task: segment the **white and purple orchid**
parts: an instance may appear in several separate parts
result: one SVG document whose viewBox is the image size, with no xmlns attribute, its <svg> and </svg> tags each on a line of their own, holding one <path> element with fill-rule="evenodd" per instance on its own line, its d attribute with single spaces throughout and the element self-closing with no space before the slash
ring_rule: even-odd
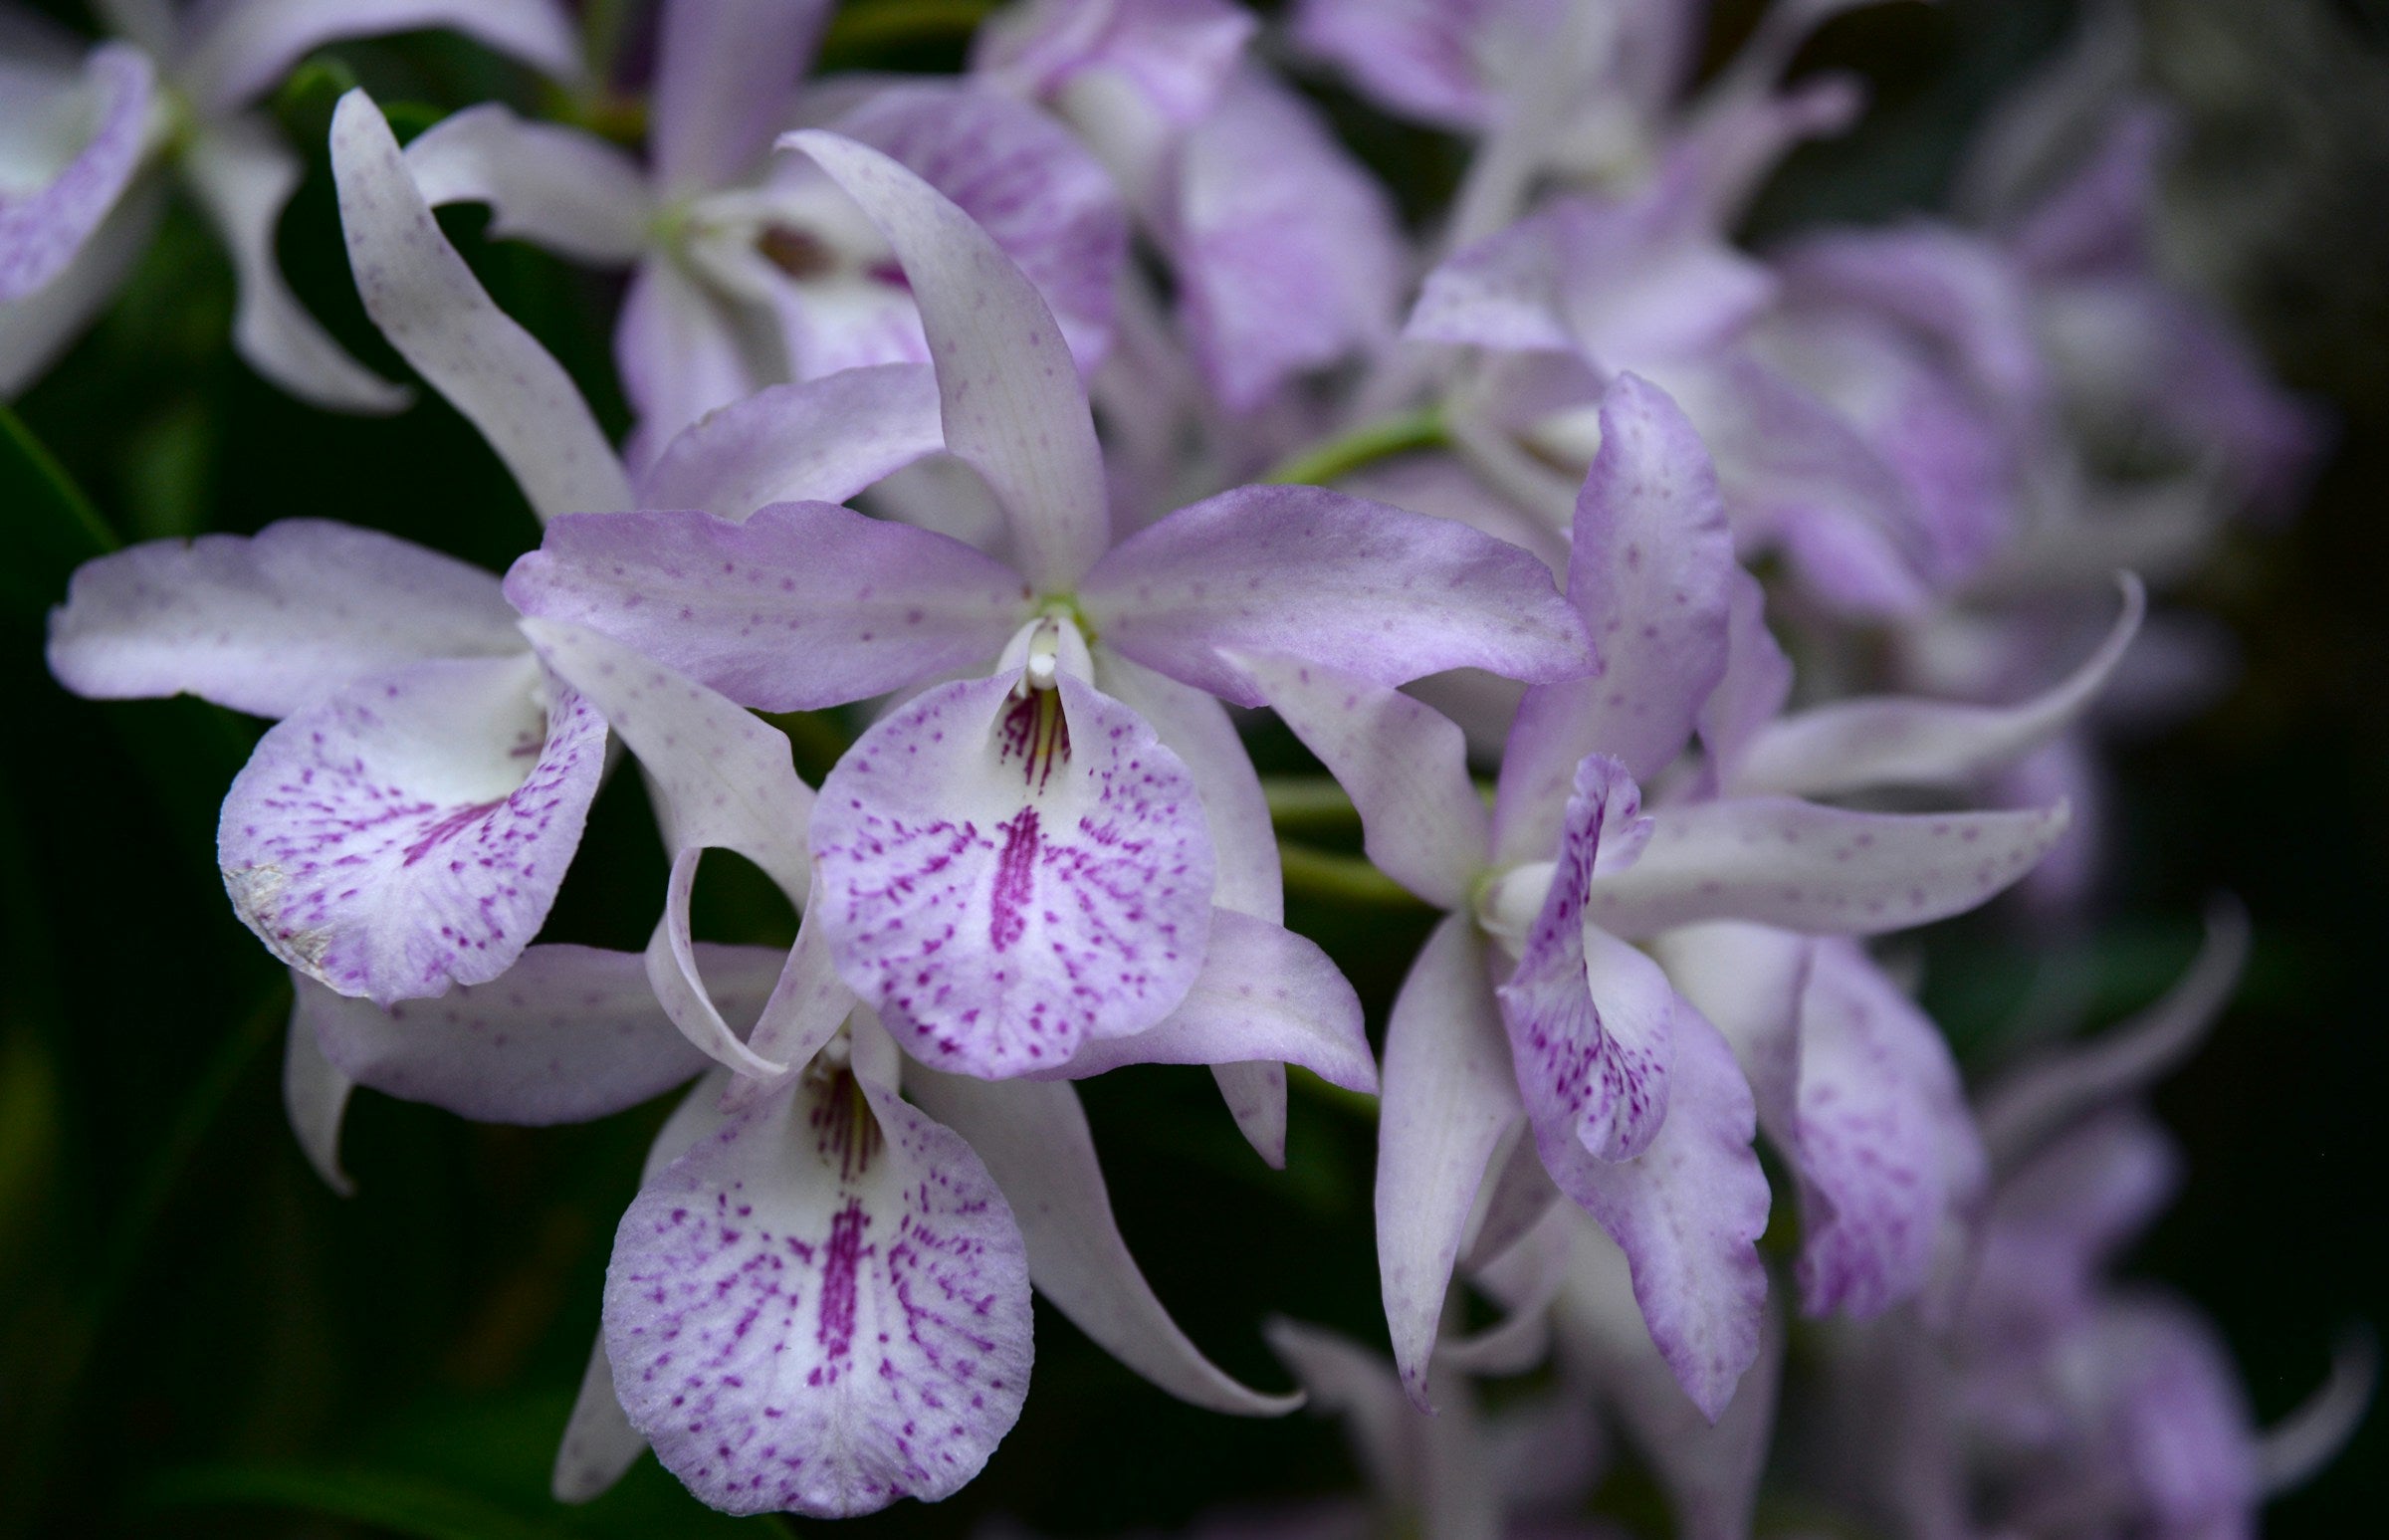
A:
<svg viewBox="0 0 2389 1540">
<path fill-rule="evenodd" d="M 104 0 L 97 8 L 117 39 L 84 50 L 42 19 L 13 11 L 0 25 L 0 398 L 21 392 L 82 331 L 126 276 L 154 229 L 168 175 L 196 202 L 230 252 L 238 285 L 233 344 L 257 371 L 311 404 L 346 411 L 389 412 L 406 405 L 408 394 L 351 359 L 302 307 L 282 276 L 275 252 L 277 224 L 301 178 L 301 161 L 254 104 L 309 53 L 330 42 L 431 28 L 453 29 L 562 80 L 580 73 L 578 41 L 569 17 L 555 0 L 255 0 L 195 6 L 164 0 Z"/>
<path fill-rule="evenodd" d="M 1035 282 L 1081 369 L 1092 369 L 1110 345 L 1114 284 L 1125 254 L 1126 221 L 1103 170 L 1061 130 L 998 94 L 962 83 L 923 80 L 798 91 L 830 8 L 826 0 L 671 0 L 662 11 L 646 163 L 585 132 L 522 119 L 497 104 L 471 109 L 436 125 L 407 147 L 408 163 L 432 205 L 475 201 L 491 206 L 496 230 L 588 263 L 634 270 L 615 335 L 616 363 L 639 420 L 628 458 L 642 468 L 688 425 L 772 383 L 809 381 L 851 367 L 928 359 L 917 309 L 889 245 L 835 184 L 803 158 L 769 154 L 776 134 L 806 121 L 826 121 L 911 165 L 977 220 Z"/>
</svg>

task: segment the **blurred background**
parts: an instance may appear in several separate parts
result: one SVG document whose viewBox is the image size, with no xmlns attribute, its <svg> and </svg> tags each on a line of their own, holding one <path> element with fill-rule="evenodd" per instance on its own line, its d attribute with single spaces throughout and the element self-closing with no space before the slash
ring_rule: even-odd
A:
<svg viewBox="0 0 2389 1540">
<path fill-rule="evenodd" d="M 434 396 L 386 422 L 311 412 L 257 379 L 228 350 L 232 277 L 219 249 L 182 208 L 98 329 L 18 404 L 0 452 L 5 742 L 0 789 L 0 1535 L 664 1536 L 793 1531 L 706 1512 L 651 1461 L 586 1510 L 549 1503 L 545 1472 L 593 1336 L 609 1238 L 664 1103 L 581 1129 L 490 1129 L 360 1091 L 345 1143 L 355 1198 L 326 1192 L 285 1128 L 278 1087 L 288 984 L 228 911 L 213 862 L 215 808 L 259 726 L 191 700 L 100 706 L 68 698 L 41 665 L 42 618 L 75 563 L 109 544 L 327 516 L 396 533 L 501 569 L 537 537 L 520 497 L 475 433 Z M 2281 377 L 2337 414 L 2338 440 L 2294 522 L 2239 532 L 2187 594 L 2237 634 L 2238 670 L 2199 721 L 2118 750 L 2116 853 L 2095 922 L 2056 931 L 1997 911 L 1925 935 L 1925 998 L 1965 1054 L 1988 1054 L 2018 1015 L 2062 997 L 2105 1020 L 2154 997 L 2193 955 L 2209 895 L 2237 893 L 2257 927 L 2247 985 L 2201 1056 L 2159 1093 L 2158 1110 L 2188 1152 L 2187 1194 L 2128 1261 L 2212 1313 L 2264 1421 L 2285 1413 L 2322 1377 L 2333 1341 L 2358 1322 L 2389 1325 L 2381 1236 L 2389 1160 L 2389 5 L 2368 0 L 2146 0 L 2151 77 L 2184 115 L 2171 260 L 2251 325 Z M 1256 1329 L 1274 1311 L 1382 1341 L 1367 1201 L 1374 1131 L 1365 1110 L 1314 1088 L 1295 1097 L 1289 1171 L 1269 1173 L 1240 1142 L 1201 1071 L 1144 1067 L 1085 1086 L 1123 1228 L 1162 1296 L 1221 1365 L 1264 1386 L 1284 1383 Z M 1182 1408 L 1117 1366 L 1040 1305 L 1034 1394 L 983 1476 L 953 1500 L 852 1522 L 854 1534 L 963 1534 L 997 1518 L 1057 1537 L 1177 1529 L 1208 1508 L 1347 1487 L 1355 1477 L 1332 1424 L 1249 1425 Z M 1825 27 L 1798 67 L 1855 69 L 1872 83 L 1875 107 L 1854 134 L 1799 153 L 1754 214 L 1752 237 L 1935 206 L 1964 137 L 1994 98 L 2063 39 L 2072 8 L 2061 0 L 1952 0 L 1875 6 Z M 454 40 L 428 37 L 327 50 L 271 102 L 312 168 L 281 229 L 282 260 L 305 301 L 361 359 L 402 378 L 350 290 L 323 147 L 331 104 L 349 82 L 367 83 L 406 132 L 491 95 L 537 107 L 533 82 Z M 604 352 L 614 294 L 530 249 L 480 241 L 481 210 L 442 215 L 495 296 L 565 361 L 612 430 L 626 422 Z M 607 788 L 546 938 L 636 948 L 651 926 L 665 870 L 632 775 Z M 856 0 L 833 41 L 833 64 L 953 69 L 978 5 Z M 2268 1535 L 2372 1533 L 2389 1502 L 2379 1416 L 2329 1471 L 2268 1513 Z M 1381 1018 L 1427 916 L 1295 905 L 1289 920 L 1328 945 Z M 1416 212 L 1432 208 L 1460 165 L 1456 144 L 1388 124 L 1321 85 L 1339 123 Z M 784 942 L 793 919 L 763 884 L 709 865 L 702 935 Z M 1723 58 L 1760 7 L 1719 0 L 1709 56 Z M 795 724 L 808 779 L 834 755 L 837 723 Z M 1629 1474 L 1600 1500 L 1638 1523 L 1657 1511 Z M 1263 769 L 1299 767 L 1291 742 L 1262 739 Z M 851 20 L 905 9 L 910 29 Z M 81 4 L 42 5 L 83 30 Z"/>
</svg>

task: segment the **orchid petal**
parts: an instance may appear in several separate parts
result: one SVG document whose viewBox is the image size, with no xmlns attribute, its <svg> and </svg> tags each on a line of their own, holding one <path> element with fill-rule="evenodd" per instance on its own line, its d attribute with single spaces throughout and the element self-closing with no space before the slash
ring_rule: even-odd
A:
<svg viewBox="0 0 2389 1540">
<path fill-rule="evenodd" d="M 903 263 L 937 366 L 948 448 L 983 476 L 1009 515 L 1024 573 L 1041 588 L 1066 588 L 1083 575 L 1109 542 L 1102 458 L 1077 370 L 1046 303 L 1010 258 L 969 216 L 912 171 L 877 150 L 819 129 L 784 136 L 780 145 L 805 151 L 864 209 Z"/>
<path fill-rule="evenodd" d="M 1634 1295 L 1659 1355 L 1703 1417 L 1716 1424 L 1760 1350 L 1766 1309 L 1766 1274 L 1754 1243 L 1767 1224 L 1768 1183 L 1750 1144 L 1757 1127 L 1751 1094 L 1723 1038 L 1697 1011 L 1678 999 L 1673 1015 L 1668 1115 L 1644 1153 L 1629 1162 L 1602 1161 L 1576 1139 L 1539 1124 L 1536 1141 L 1557 1186 L 1600 1223 L 1629 1259 Z"/>
<path fill-rule="evenodd" d="M 1667 767 L 1682 750 L 1703 700 L 1725 675 L 1733 550 L 1708 454 L 1691 424 L 1664 393 L 1631 375 L 1623 375 L 1606 392 L 1601 407 L 1602 442 L 1578 499 L 1568 594 L 1592 629 L 1600 672 L 1528 692 L 1502 766 L 1494 824 L 1498 855 L 1511 861 L 1538 855 L 1567 798 L 1578 762 L 1595 752 L 1615 757 L 1629 776 L 1645 780 Z"/>
<path fill-rule="evenodd" d="M 1756 797 L 1664 808 L 1653 815 L 1652 839 L 1633 868 L 1597 878 L 1586 911 L 1592 922 L 1632 939 L 1708 919 L 1742 919 L 1810 934 L 1869 935 L 1928 923 L 1976 907 L 2020 879 L 2055 846 L 2070 821 L 2067 803 L 2030 810 L 1907 815 L 1855 812 L 1783 798 Z"/>
<path fill-rule="evenodd" d="M 107 217 L 78 250 L 75 260 L 39 292 L 19 301 L 0 303 L 0 401 L 13 399 L 32 383 L 77 338 L 119 290 L 149 246 L 166 201 L 163 177 L 136 177 Z"/>
<path fill-rule="evenodd" d="M 1887 785 L 1964 785 L 1977 782 L 2065 731 L 2086 711 L 2105 686 L 2135 634 L 2145 610 L 2145 593 L 2137 578 L 2123 578 L 2124 608 L 2102 645 L 2063 681 L 2043 694 L 2013 706 L 1998 707 L 1886 697 L 1836 702 L 1778 721 L 1754 735 L 1728 785 L 1730 790 L 1798 795 L 1835 794 Z"/>
<path fill-rule="evenodd" d="M 593 628 L 749 707 L 772 711 L 811 710 L 879 695 L 992 658 L 1029 614 L 1032 595 L 1016 573 L 956 540 L 824 503 L 799 503 L 762 508 L 741 524 L 707 514 L 662 512 L 564 517 L 551 524 L 541 550 L 522 556 L 508 576 L 508 597 L 526 614 Z"/>
<path fill-rule="evenodd" d="M 303 1153 L 327 1187 L 341 1197 L 353 1196 L 354 1185 L 340 1163 L 339 1148 L 344 1112 L 355 1083 L 333 1065 L 323 1050 L 310 1013 L 310 981 L 295 973 L 294 983 L 298 992 L 287 1034 L 282 1086 L 286 1113 Z"/>
<path fill-rule="evenodd" d="M 634 506 L 622 468 L 569 377 L 530 333 L 498 308 L 438 228 L 379 110 L 361 90 L 352 90 L 338 103 L 331 130 L 332 159 L 350 260 L 365 309 L 399 352 L 485 435 L 542 519 L 571 511 L 612 512 Z"/>
<path fill-rule="evenodd" d="M 668 193 L 723 186 L 742 177 L 767 151 L 773 134 L 785 124 L 798 81 L 810 62 L 831 8 L 825 0 L 672 0 L 663 7 L 652 106 L 651 156 L 659 185 Z"/>
<path fill-rule="evenodd" d="M 1239 705 L 1261 704 L 1253 683 L 1218 653 L 1224 647 L 1279 653 L 1389 686 L 1452 668 L 1477 667 L 1531 682 L 1566 678 L 1588 666 L 1582 621 L 1554 589 L 1548 568 L 1531 554 L 1455 523 L 1302 486 L 1247 486 L 1182 509 L 1118 546 L 1088 575 L 1080 597 L 1105 642 L 1148 666 Z"/>
<path fill-rule="evenodd" d="M 843 503 L 889 474 L 944 449 L 934 371 L 923 365 L 898 363 L 844 370 L 806 383 L 775 385 L 710 414 L 674 438 L 639 479 L 639 502 L 645 508 L 698 510 L 736 522 L 766 506 L 784 503 Z"/>
<path fill-rule="evenodd" d="M 610 265 L 632 264 L 647 251 L 654 212 L 644 170 L 628 154 L 586 132 L 550 123 L 525 121 L 501 104 L 487 103 L 451 114 L 414 138 L 404 149 L 405 162 L 425 200 L 433 208 L 470 201 L 490 206 L 490 237 L 525 240 L 582 262 Z"/>
<path fill-rule="evenodd" d="M 352 359 L 305 310 L 281 273 L 276 247 L 278 221 L 303 176 L 299 158 L 262 119 L 243 118 L 212 125 L 192 138 L 180 160 L 185 182 L 216 228 L 234 261 L 238 294 L 232 333 L 236 349 L 264 376 L 315 406 L 364 413 L 387 413 L 402 409 L 413 399 L 411 390 L 384 380 Z"/>
<path fill-rule="evenodd" d="M 1114 1358 L 1175 1397 L 1207 1410 L 1242 1416 L 1278 1416 L 1301 1405 L 1301 1396 L 1265 1396 L 1234 1381 L 1206 1360 L 1170 1317 L 1139 1270 L 1115 1222 L 1088 1126 L 1075 1089 L 1066 1083 L 1017 1080 L 999 1084 L 908 1066 L 906 1083 L 918 1104 L 966 1138 L 1008 1199 L 1027 1250 L 1029 1272 L 1038 1292 Z"/>
<path fill-rule="evenodd" d="M 529 658 L 430 660 L 361 678 L 269 730 L 226 795 L 218 833 L 219 859 L 236 912 L 282 960 L 334 990 L 385 1004 L 494 979 L 512 965 L 543 922 L 574 849 L 602 772 L 605 726 L 594 708 Z"/>
<path fill-rule="evenodd" d="M 651 1181 L 623 1215 L 607 1280 L 604 1342 L 626 1415 L 668 1467 L 708 1504 L 736 1514 L 787 1509 L 825 1518 L 873 1511 L 905 1495 L 936 1501 L 971 1480 L 1017 1418 L 1028 1383 L 1031 1324 L 1028 1270 L 1020 1233 L 1004 1196 L 965 1140 L 860 1072 L 820 1075 L 732 1119 Z"/>
<path fill-rule="evenodd" d="M 146 55 L 128 45 L 108 43 L 94 49 L 83 66 L 83 90 L 59 94 L 55 106 L 88 118 L 88 135 L 70 159 L 44 184 L 28 193 L 12 188 L 0 193 L 0 305 L 34 298 L 71 266 L 125 193 L 139 165 L 145 146 L 155 72 Z M 15 110 L 34 110 L 29 102 Z"/>
<path fill-rule="evenodd" d="M 1364 1094 L 1376 1094 L 1379 1081 L 1358 996 L 1327 955 L 1305 937 L 1231 910 L 1215 907 L 1203 964 L 1181 1004 L 1161 1024 L 1134 1036 L 1089 1040 L 1057 1074 L 1076 1080 L 1131 1063 L 1211 1064 L 1258 1062 L 1299 1064 L 1332 1085 Z"/>
<path fill-rule="evenodd" d="M 1441 127 L 1463 131 L 1488 127 L 1497 112 L 1496 100 L 1481 72 L 1484 61 L 1478 51 L 1491 7 L 1453 4 L 1451 0 L 1299 0 L 1293 24 L 1293 40 L 1305 53 L 1331 62 L 1351 75 L 1371 100 L 1400 114 Z"/>
<path fill-rule="evenodd" d="M 1490 819 L 1467 774 L 1465 738 L 1454 724 L 1417 700 L 1328 668 L 1264 654 L 1223 652 L 1224 660 L 1256 684 L 1267 702 L 1346 789 L 1362 819 L 1366 852 L 1374 864 L 1427 902 L 1445 910 L 1461 908 L 1486 861 Z"/>
<path fill-rule="evenodd" d="M 887 154 L 910 169 L 966 213 L 1018 269 L 1048 307 L 1082 375 L 1103 361 L 1111 344 L 1117 283 L 1128 254 L 1128 220 L 1111 177 L 1070 132 L 1037 110 L 972 83 L 922 81 L 882 87 L 835 123 L 838 133 Z"/>
<path fill-rule="evenodd" d="M 550 1477 L 550 1493 L 560 1502 L 577 1504 L 591 1500 L 612 1487 L 648 1447 L 646 1438 L 630 1426 L 614 1387 L 611 1369 L 601 1335 L 593 1347 L 558 1446 Z"/>
<path fill-rule="evenodd" d="M 1674 993 L 1655 964 L 1586 922 L 1586 897 L 1603 844 L 1630 843 L 1639 833 L 1639 792 L 1616 761 L 1593 755 L 1580 767 L 1567 808 L 1557 865 L 1539 912 L 1524 939 L 1516 972 L 1497 991 L 1522 1097 L 1541 1147 L 1572 1138 L 1603 1160 L 1629 1160 L 1644 1151 L 1666 1116 Z"/>
<path fill-rule="evenodd" d="M 990 18 L 975 37 L 971 72 L 1022 97 L 1067 108 L 1078 99 L 1072 90 L 1092 75 L 1133 98 L 1164 123 L 1184 127 L 1210 113 L 1258 24 L 1249 12 L 1228 0 L 1106 0 L 1094 4 L 1063 0 L 1014 8 Z"/>
<path fill-rule="evenodd" d="M 632 468 L 647 468 L 677 436 L 787 374 L 788 364 L 776 325 L 715 293 L 676 259 L 657 254 L 635 268 L 617 320 L 613 348 L 617 372 L 638 421 L 623 451 Z"/>
<path fill-rule="evenodd" d="M 842 975 L 915 1057 L 934 1066 L 997 1079 L 1067 1062 L 1085 1039 L 1133 1035 L 1159 1023 L 1179 1004 L 1201 965 L 1215 864 L 1197 794 L 1186 768 L 1139 717 L 1065 671 L 1057 678 L 1059 701 L 1015 689 L 1016 669 L 928 691 L 872 728 L 827 776 L 810 833 L 824 888 L 821 916 Z"/>
<path fill-rule="evenodd" d="M 1696 729 L 1707 758 L 1709 788 L 1734 779 L 1752 741 L 1779 716 L 1792 691 L 1793 667 L 1765 623 L 1765 589 L 1747 570 L 1737 567 L 1729 579 L 1727 664 L 1724 675 L 1702 704 L 1696 717 Z"/>
<path fill-rule="evenodd" d="M 1489 980 L 1484 944 L 1466 915 L 1450 915 L 1429 935 L 1394 1003 L 1385 1045 L 1375 1208 L 1383 1296 L 1397 1364 L 1412 1403 L 1429 1411 L 1427 1372 L 1457 1252 L 1492 1157 L 1524 1113 Z"/>
<path fill-rule="evenodd" d="M 75 693 L 98 699 L 155 698 L 187 692 L 235 710 L 278 719 L 302 710 L 360 677 L 439 657 L 507 657 L 525 650 L 515 617 L 492 573 L 380 533 L 326 521 L 290 519 L 250 537 L 223 535 L 144 543 L 86 562 L 73 574 L 66 603 L 51 612 L 47 657 L 53 673 Z"/>
<path fill-rule="evenodd" d="M 1925 1290 L 1946 1233 L 1979 1209 L 1988 1167 L 1948 1046 L 1935 1025 L 1846 938 L 1820 939 L 1801 1005 L 1797 1160 L 1805 1186 L 1813 1191 L 1797 1274 L 1807 1315 L 1839 1311 L 1865 1318 Z"/>
<path fill-rule="evenodd" d="M 378 1006 L 300 981 L 300 1015 L 312 1025 L 326 1058 L 355 1082 L 403 1099 L 424 1102 L 477 1121 L 535 1126 L 587 1121 L 639 1104 L 695 1077 L 707 1062 L 678 1032 L 654 996 L 641 954 L 571 946 L 534 946 L 503 977 L 431 999 Z M 745 1021 L 758 1014 L 783 963 L 774 949 L 702 947 L 698 955 L 726 1011 Z"/>
<path fill-rule="evenodd" d="M 1263 789 L 1232 720 L 1217 700 L 1100 646 L 1092 649 L 1095 686 L 1151 723 L 1163 744 L 1183 760 L 1197 788 L 1218 860 L 1213 903 L 1275 924 L 1283 919 L 1282 879 L 1275 834 Z"/>
<path fill-rule="evenodd" d="M 439 27 L 453 30 L 562 81 L 580 74 L 579 42 L 570 15 L 552 0 L 235 0 L 199 10 L 175 68 L 176 79 L 204 114 L 217 115 L 248 101 L 281 80 L 302 58 L 327 43 Z"/>
<path fill-rule="evenodd" d="M 1504 352 L 1571 350 L 1579 341 L 1567 315 L 1563 287 L 1567 204 L 1557 204 L 1463 248 L 1429 271 L 1402 333 L 1407 339 L 1472 345 Z"/>
<path fill-rule="evenodd" d="M 1214 111 L 1187 134 L 1176 159 L 1176 202 L 1167 240 L 1179 289 L 1179 321 L 1197 368 L 1229 413 L 1251 413 L 1299 371 L 1328 365 L 1392 336 L 1407 259 L 1390 198 L 1339 143 L 1316 109 L 1256 66 L 1238 71 Z"/>
<path fill-rule="evenodd" d="M 2089 1042 L 2060 1046 L 2021 1063 L 1994 1082 L 1980 1098 L 1980 1120 L 1984 1138 L 2003 1165 L 2014 1165 L 2059 1129 L 2076 1122 L 2092 1109 L 2144 1092 L 2187 1058 L 2233 998 L 2249 954 L 2250 926 L 2246 912 L 2235 902 L 2222 899 L 2209 907 L 2205 943 L 2191 967 L 2158 1001 Z"/>
<path fill-rule="evenodd" d="M 1776 1312 L 1762 1312 L 1760 1351 L 1734 1391 L 1732 1403 L 1712 1424 L 1682 1394 L 1640 1314 L 1626 1253 L 1594 1226 L 1572 1218 L 1569 1268 L 1556 1318 L 1564 1356 L 1585 1366 L 1616 1411 L 1663 1488 L 1677 1534 L 1688 1540 L 1737 1540 L 1752 1533 L 1753 1510 L 1776 1420 L 1777 1399 L 1786 1343 Z"/>
<path fill-rule="evenodd" d="M 1286 1141 L 1289 1121 L 1287 1075 L 1283 1063 L 1261 1061 L 1211 1065 L 1212 1075 L 1233 1121 L 1248 1143 L 1272 1170 L 1284 1170 L 1286 1162 Z"/>
<path fill-rule="evenodd" d="M 1503 1255 L 1536 1228 L 1560 1198 L 1521 1119 L 1505 1154 L 1497 1155 L 1489 1185 L 1480 1192 L 1458 1260 L 1464 1272 L 1480 1269 Z"/>
<path fill-rule="evenodd" d="M 732 1032 L 706 987 L 690 935 L 690 906 L 700 855 L 708 847 L 734 850 L 759 866 L 792 901 L 808 891 L 812 866 L 801 834 L 815 799 L 791 768 L 785 737 L 712 691 L 595 631 L 563 621 L 526 620 L 523 629 L 551 669 L 575 685 L 604 717 L 643 766 L 672 864 L 663 916 L 647 950 L 648 977 L 666 1010 L 696 1046 L 727 1065 L 758 1076 L 775 1076 L 791 1065 L 763 1058 Z"/>
</svg>

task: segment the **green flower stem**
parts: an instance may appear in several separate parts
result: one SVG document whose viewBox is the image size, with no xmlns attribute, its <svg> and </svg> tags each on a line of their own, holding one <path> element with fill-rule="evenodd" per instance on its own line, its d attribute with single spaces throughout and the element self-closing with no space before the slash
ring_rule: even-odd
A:
<svg viewBox="0 0 2389 1540">
<path fill-rule="evenodd" d="M 1279 847 L 1284 886 L 1288 894 L 1381 908 L 1417 908 L 1423 902 L 1361 857 L 1334 853 L 1311 846 L 1280 840 Z"/>
<path fill-rule="evenodd" d="M 1428 406 L 1373 421 L 1345 434 L 1302 450 L 1282 461 L 1259 479 L 1265 484 L 1326 485 L 1375 462 L 1411 451 L 1443 447 L 1449 440 L 1440 406 Z"/>
<path fill-rule="evenodd" d="M 821 52 L 840 57 L 914 43 L 967 40 L 995 8 L 994 0 L 870 0 L 840 8 L 826 29 Z"/>
<path fill-rule="evenodd" d="M 1332 777 L 1307 775 L 1261 776 L 1261 782 L 1270 817 L 1277 827 L 1349 828 L 1358 823 L 1358 813 L 1345 790 Z"/>
</svg>

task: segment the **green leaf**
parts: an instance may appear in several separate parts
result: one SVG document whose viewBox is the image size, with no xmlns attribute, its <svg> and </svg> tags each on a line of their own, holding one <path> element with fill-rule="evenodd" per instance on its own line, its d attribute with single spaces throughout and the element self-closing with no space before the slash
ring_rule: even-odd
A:
<svg viewBox="0 0 2389 1540">
<path fill-rule="evenodd" d="M 561 1522 L 537 1523 L 498 1505 L 410 1475 L 364 1469 L 326 1469 L 289 1464 L 202 1464 L 168 1469 L 136 1489 L 134 1505 L 149 1509 L 228 1506 L 280 1509 L 344 1519 L 422 1540 L 563 1540 L 575 1531 Z"/>
<path fill-rule="evenodd" d="M 13 618 L 39 624 L 50 606 L 64 597 L 67 577 L 79 563 L 118 548 L 120 541 L 50 452 L 11 409 L 0 404 L 0 533 L 11 554 L 0 566 L 0 596 Z"/>
</svg>

